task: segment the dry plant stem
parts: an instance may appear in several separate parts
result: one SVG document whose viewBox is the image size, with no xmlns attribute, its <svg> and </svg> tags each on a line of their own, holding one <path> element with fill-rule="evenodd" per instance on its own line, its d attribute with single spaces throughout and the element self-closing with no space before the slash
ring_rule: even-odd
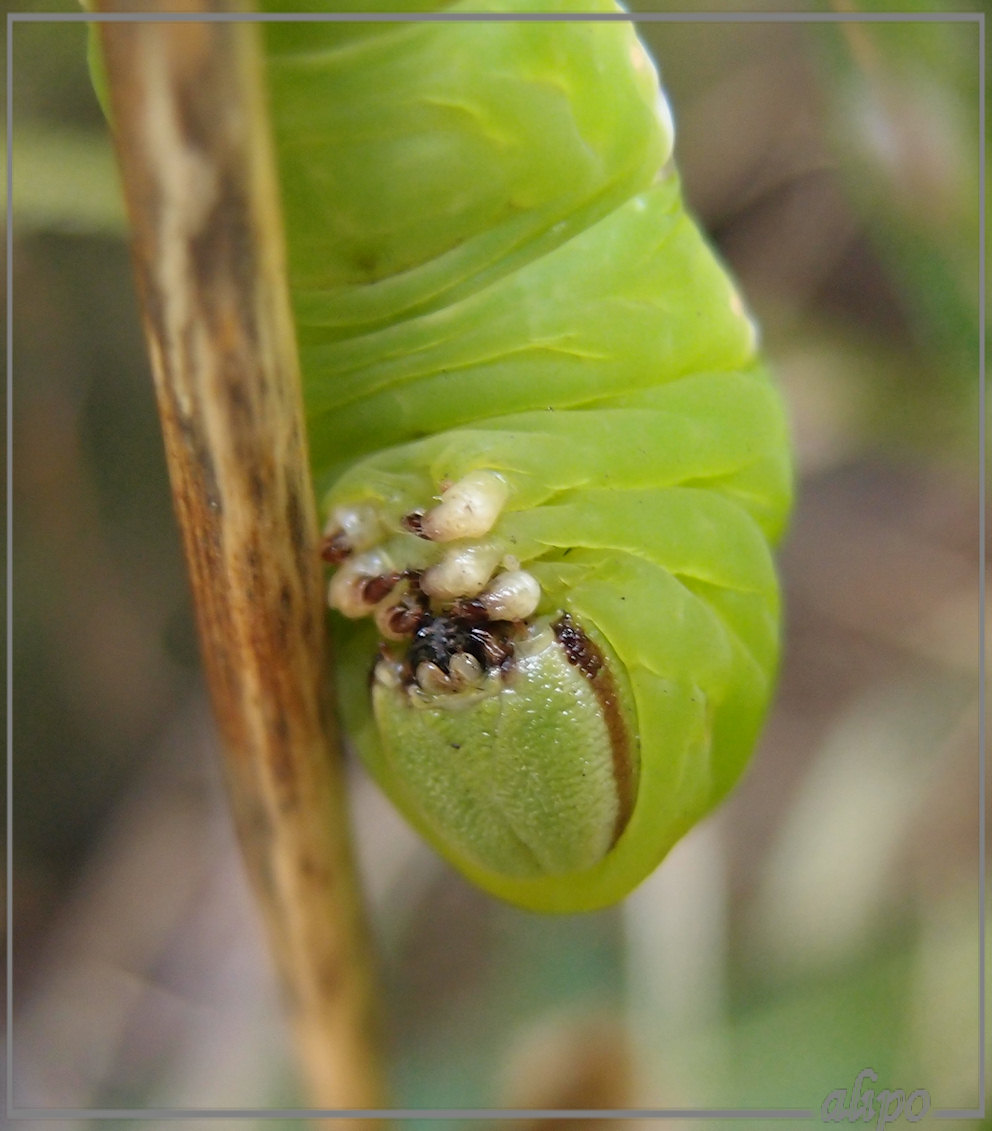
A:
<svg viewBox="0 0 992 1131">
<path fill-rule="evenodd" d="M 101 24 L 118 155 L 133 232 L 134 254 L 174 496 L 192 582 L 204 660 L 225 749 L 227 774 L 241 843 L 287 990 L 312 1105 L 351 1109 L 384 1107 L 375 1047 L 370 960 L 348 839 L 340 758 L 329 750 L 323 671 L 324 613 L 316 527 L 273 166 L 267 130 L 256 25 L 190 22 Z"/>
</svg>

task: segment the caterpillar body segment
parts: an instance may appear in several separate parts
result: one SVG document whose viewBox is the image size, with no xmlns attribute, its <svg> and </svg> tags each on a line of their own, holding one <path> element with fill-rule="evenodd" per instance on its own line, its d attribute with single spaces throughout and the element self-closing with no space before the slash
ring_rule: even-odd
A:
<svg viewBox="0 0 992 1131">
<path fill-rule="evenodd" d="M 673 124 L 654 72 L 630 24 L 509 22 L 325 25 L 306 37 L 297 25 L 267 28 L 269 78 L 316 483 L 322 498 L 340 707 L 346 732 L 373 775 L 414 826 L 464 874 L 494 894 L 531 909 L 564 912 L 602 907 L 624 896 L 737 781 L 750 755 L 771 695 L 778 660 L 780 608 L 771 547 L 784 527 L 790 499 L 789 451 L 782 406 L 757 353 L 757 333 L 736 289 L 684 208 L 672 160 Z M 589 0 L 563 11 L 618 11 L 605 0 Z"/>
</svg>

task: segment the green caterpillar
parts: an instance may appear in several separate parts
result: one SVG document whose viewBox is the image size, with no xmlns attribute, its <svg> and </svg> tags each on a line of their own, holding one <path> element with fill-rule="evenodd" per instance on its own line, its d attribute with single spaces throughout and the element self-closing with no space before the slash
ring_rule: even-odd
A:
<svg viewBox="0 0 992 1131">
<path fill-rule="evenodd" d="M 791 496 L 789 455 L 782 406 L 756 354 L 756 333 L 730 280 L 683 209 L 671 156 L 674 129 L 653 67 L 629 22 L 407 22 L 267 24 L 267 66 L 315 476 L 325 514 L 340 705 L 345 729 L 371 773 L 412 824 L 463 874 L 497 896 L 530 909 L 566 912 L 598 908 L 624 897 L 734 784 L 748 760 L 770 698 L 778 658 L 779 598 L 771 547 L 783 528 Z M 486 1 L 488 11 L 547 11 L 547 3 Z M 608 0 L 583 0 L 560 11 L 619 12 Z M 481 5 L 428 3 L 407 6 L 476 12 Z"/>
</svg>

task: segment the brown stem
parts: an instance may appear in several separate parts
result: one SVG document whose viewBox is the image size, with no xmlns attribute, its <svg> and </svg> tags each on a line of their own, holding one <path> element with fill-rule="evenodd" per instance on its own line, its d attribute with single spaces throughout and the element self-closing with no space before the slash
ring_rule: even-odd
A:
<svg viewBox="0 0 992 1131">
<path fill-rule="evenodd" d="M 241 844 L 285 983 L 312 1105 L 330 1108 L 384 1107 L 375 1049 L 370 961 L 348 837 L 341 763 L 331 739 L 323 665 L 324 617 L 317 531 L 258 44 L 256 24 L 224 22 L 100 24 L 118 155 L 133 233 L 134 255 L 175 503 L 191 578 L 205 667 L 222 733 L 228 781 Z M 171 1 L 136 11 L 221 10 L 204 0 Z"/>
</svg>

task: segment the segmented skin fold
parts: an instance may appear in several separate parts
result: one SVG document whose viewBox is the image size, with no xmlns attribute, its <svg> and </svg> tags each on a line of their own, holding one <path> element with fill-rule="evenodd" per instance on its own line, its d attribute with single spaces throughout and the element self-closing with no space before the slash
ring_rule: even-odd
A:
<svg viewBox="0 0 992 1131">
<path fill-rule="evenodd" d="M 412 824 L 465 875 L 499 897 L 535 910 L 566 912 L 599 908 L 625 896 L 738 780 L 750 756 L 771 696 L 779 652 L 779 593 L 771 549 L 784 527 L 790 499 L 789 451 L 781 402 L 756 352 L 756 331 L 733 284 L 684 208 L 673 160 L 673 125 L 653 67 L 629 23 L 509 22 L 276 23 L 265 28 L 268 74 L 315 477 L 324 511 L 340 710 L 346 732 L 371 772 Z M 476 2 L 442 11 L 537 11 L 545 5 Z M 563 4 L 562 11 L 619 11 L 611 2 Z"/>
</svg>

